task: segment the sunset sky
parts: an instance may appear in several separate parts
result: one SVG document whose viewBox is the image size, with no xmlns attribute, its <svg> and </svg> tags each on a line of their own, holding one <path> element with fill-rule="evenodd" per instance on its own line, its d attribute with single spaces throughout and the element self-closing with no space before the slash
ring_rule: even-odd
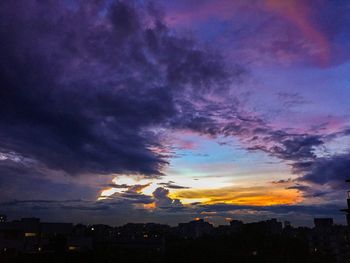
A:
<svg viewBox="0 0 350 263">
<path fill-rule="evenodd" d="M 311 225 L 313 217 L 333 217 L 337 223 L 345 223 L 345 216 L 338 210 L 345 207 L 347 186 L 345 181 L 350 175 L 350 1 L 317 0 L 169 0 L 147 1 L 78 0 L 50 1 L 5 0 L 0 2 L 0 210 L 11 219 L 34 216 L 46 221 L 60 221 L 119 225 L 128 222 L 157 222 L 171 224 L 202 218 L 214 224 L 224 224 L 233 219 L 249 222 L 272 218 L 291 221 L 296 225 Z"/>
</svg>

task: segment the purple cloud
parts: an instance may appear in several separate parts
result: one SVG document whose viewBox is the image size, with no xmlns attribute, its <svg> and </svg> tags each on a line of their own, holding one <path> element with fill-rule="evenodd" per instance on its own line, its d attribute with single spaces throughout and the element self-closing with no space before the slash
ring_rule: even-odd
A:
<svg viewBox="0 0 350 263">
<path fill-rule="evenodd" d="M 167 163 L 167 157 L 150 149 L 160 146 L 159 135 L 152 129 L 166 126 L 176 119 L 187 125 L 193 125 L 194 120 L 187 124 L 187 116 L 178 109 L 192 104 L 189 100 L 191 94 L 206 92 L 222 86 L 229 76 L 220 57 L 196 45 L 194 41 L 174 34 L 168 30 L 157 15 L 149 9 L 141 10 L 131 4 L 117 1 L 109 5 L 107 1 L 85 3 L 72 8 L 62 3 L 43 3 L 22 1 L 18 2 L 5 1 L 1 3 L 1 26 L 0 37 L 5 43 L 1 48 L 1 88 L 0 95 L 4 99 L 0 111 L 1 117 L 0 148 L 2 152 L 14 152 L 37 161 L 52 169 L 63 170 L 70 174 L 93 173 L 138 173 L 146 175 L 160 175 L 162 169 Z"/>
</svg>

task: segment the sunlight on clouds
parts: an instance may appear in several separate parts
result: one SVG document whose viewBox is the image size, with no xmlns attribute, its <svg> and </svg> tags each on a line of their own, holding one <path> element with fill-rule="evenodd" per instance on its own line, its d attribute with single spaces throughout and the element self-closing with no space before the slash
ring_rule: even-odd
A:
<svg viewBox="0 0 350 263">
<path fill-rule="evenodd" d="M 98 196 L 98 200 L 102 200 L 105 199 L 110 196 L 118 192 L 120 192 L 120 189 L 112 188 L 107 188 L 109 189 L 102 190 L 99 197 Z"/>
<path fill-rule="evenodd" d="M 137 177 L 125 176 L 117 176 L 111 181 L 115 184 L 124 185 L 122 184 L 128 185 L 141 184 L 145 183 L 144 180 Z"/>
<path fill-rule="evenodd" d="M 235 186 L 226 183 L 224 187 L 217 187 L 223 184 L 216 184 L 207 178 L 199 180 L 194 180 L 190 178 L 180 178 L 167 176 L 161 179 L 152 179 L 128 176 L 117 176 L 111 181 L 117 186 L 107 188 L 102 190 L 98 200 L 102 200 L 111 197 L 116 193 L 121 193 L 136 186 L 141 186 L 136 192 L 146 195 L 152 196 L 152 193 L 159 187 L 165 187 L 159 183 L 165 183 L 172 179 L 175 184 L 182 185 L 191 188 L 187 189 L 173 189 L 169 188 L 169 197 L 173 199 L 179 199 L 183 205 L 188 205 L 192 203 L 212 204 L 223 203 L 227 204 L 246 205 L 264 206 L 277 205 L 283 205 L 300 203 L 303 199 L 298 191 L 294 189 L 285 189 L 285 185 L 274 185 L 268 184 L 260 186 L 246 187 Z M 148 209 L 155 209 L 154 203 L 142 205 Z M 212 188 L 208 187 L 213 183 Z"/>
<path fill-rule="evenodd" d="M 204 200 L 200 202 L 207 204 L 212 204 L 221 203 L 243 205 L 248 205 L 265 206 L 287 204 L 294 204 L 302 201 L 302 199 L 298 192 L 298 191 L 290 189 L 291 190 L 281 189 L 272 189 L 267 186 L 264 187 L 260 187 L 238 188 L 232 187 L 217 189 L 199 189 L 183 190 L 170 194 L 171 198 L 176 198 L 182 200 L 180 201 L 186 200 L 187 203 L 194 202 L 198 200 Z"/>
<path fill-rule="evenodd" d="M 115 187 L 108 187 L 102 190 L 98 198 L 98 200 L 102 200 L 112 196 L 113 194 L 117 193 L 121 193 L 136 185 L 141 185 L 143 186 L 138 188 L 140 189 L 134 189 L 137 193 L 141 193 L 147 195 L 151 195 L 156 188 L 158 187 L 156 183 L 155 184 L 154 179 L 151 179 L 145 178 L 138 176 L 132 176 L 122 175 L 118 176 L 115 176 L 112 181 L 111 185 L 115 184 Z"/>
<path fill-rule="evenodd" d="M 206 203 L 210 201 L 210 198 L 202 197 L 204 198 L 177 198 L 180 199 L 181 203 L 185 205 L 187 204 L 196 203 Z M 176 195 L 175 193 L 174 195 L 170 195 L 171 198 L 176 199 L 172 196 L 176 196 Z"/>
<path fill-rule="evenodd" d="M 98 200 L 102 200 L 107 198 L 111 196 L 116 193 L 121 193 L 125 191 L 130 187 L 136 185 L 148 185 L 140 190 L 139 193 L 146 195 L 151 195 L 156 189 L 161 186 L 161 183 L 166 183 L 170 181 L 174 182 L 174 184 L 186 187 L 197 189 L 214 189 L 231 186 L 233 184 L 228 182 L 227 178 L 202 178 L 200 179 L 191 177 L 181 176 L 165 176 L 161 179 L 147 178 L 143 178 L 139 176 L 130 176 L 120 175 L 122 176 L 117 176 L 112 180 L 112 184 L 114 184 L 119 187 L 107 187 L 101 191 Z M 169 189 L 170 193 L 174 192 L 178 189 Z M 192 200 L 193 201 L 187 201 L 187 203 L 192 202 L 197 202 Z M 125 185 L 125 188 L 120 186 Z"/>
<path fill-rule="evenodd" d="M 272 160 L 264 154 L 251 153 L 238 148 L 234 148 L 230 145 L 218 143 L 218 139 L 186 133 L 172 135 L 176 143 L 176 152 L 177 158 L 172 159 L 169 166 L 163 171 L 165 175 L 157 178 L 144 177 L 137 175 L 116 175 L 109 186 L 102 190 L 98 200 L 112 198 L 114 194 L 132 190 L 138 193 L 152 197 L 155 190 L 159 187 L 168 188 L 170 199 L 179 199 L 184 206 L 193 203 L 212 204 L 221 203 L 243 205 L 255 205 L 259 206 L 285 204 L 294 204 L 302 201 L 298 191 L 291 189 L 285 189 L 285 185 L 271 185 L 271 181 L 290 178 L 291 176 L 285 165 L 278 163 L 268 163 Z M 144 208 L 153 209 L 155 204 L 146 204 Z"/>
<path fill-rule="evenodd" d="M 147 204 L 143 204 L 143 208 L 148 209 L 150 209 L 151 210 L 156 208 L 156 205 L 154 201 L 153 203 Z"/>
</svg>

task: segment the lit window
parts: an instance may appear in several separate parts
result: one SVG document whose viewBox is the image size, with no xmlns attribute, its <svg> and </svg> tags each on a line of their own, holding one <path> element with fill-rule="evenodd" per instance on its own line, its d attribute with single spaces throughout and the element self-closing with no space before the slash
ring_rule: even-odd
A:
<svg viewBox="0 0 350 263">
<path fill-rule="evenodd" d="M 77 247 L 75 246 L 70 246 L 69 245 L 68 250 L 72 251 L 77 250 Z"/>
<path fill-rule="evenodd" d="M 27 232 L 23 235 L 25 235 L 25 237 L 33 237 L 37 236 L 37 233 L 31 232 Z"/>
</svg>

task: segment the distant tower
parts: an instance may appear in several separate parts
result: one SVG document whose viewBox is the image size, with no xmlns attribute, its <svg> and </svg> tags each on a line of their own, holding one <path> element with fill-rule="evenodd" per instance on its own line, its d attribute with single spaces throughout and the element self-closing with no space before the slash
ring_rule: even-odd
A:
<svg viewBox="0 0 350 263">
<path fill-rule="evenodd" d="M 346 212 L 347 222 L 347 223 L 350 228 L 350 191 L 348 191 L 347 204 L 347 209 L 342 209 L 342 211 Z M 346 182 L 350 183 L 350 180 L 346 180 Z"/>
</svg>

